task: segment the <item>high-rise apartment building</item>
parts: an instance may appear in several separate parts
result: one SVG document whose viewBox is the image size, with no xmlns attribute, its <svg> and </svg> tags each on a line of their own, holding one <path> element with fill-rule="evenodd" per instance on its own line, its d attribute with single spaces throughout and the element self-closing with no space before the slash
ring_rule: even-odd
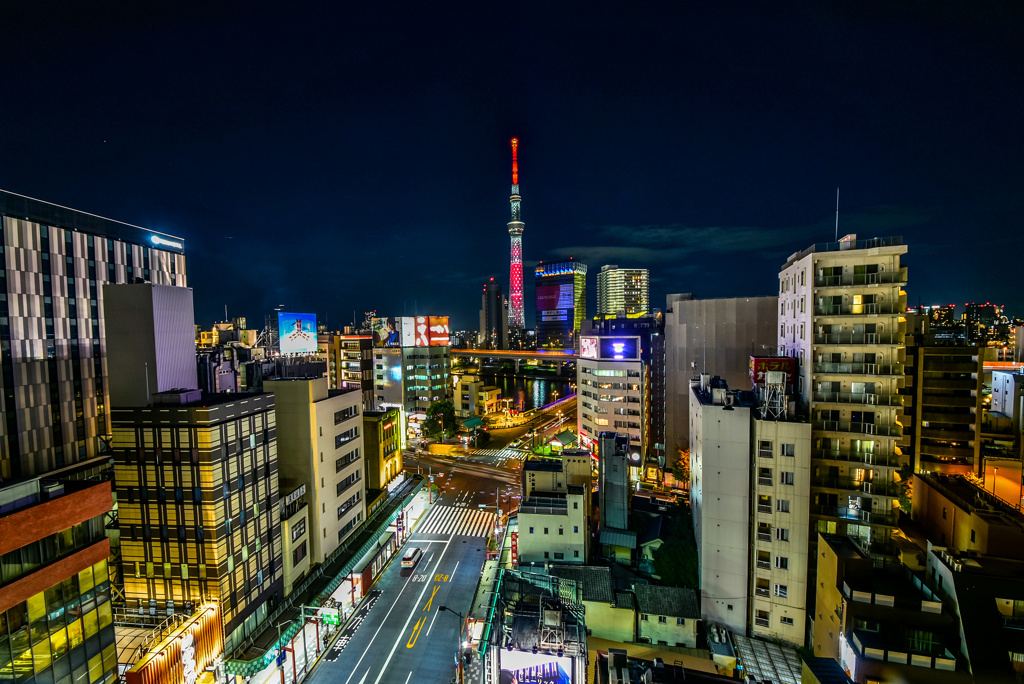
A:
<svg viewBox="0 0 1024 684">
<path fill-rule="evenodd" d="M 483 286 L 481 309 L 479 315 L 478 347 L 482 349 L 509 349 L 508 328 L 508 311 L 506 301 L 503 296 L 501 286 L 492 278 Z"/>
<path fill-rule="evenodd" d="M 266 380 L 264 389 L 274 394 L 279 451 L 278 464 L 282 479 L 301 482 L 306 486 L 305 497 L 309 504 L 309 524 L 315 533 L 310 536 L 310 562 L 314 565 L 324 562 L 366 517 L 365 477 L 361 396 L 358 390 L 328 390 L 327 378 Z"/>
<path fill-rule="evenodd" d="M 597 316 L 615 316 L 619 315 L 632 316 L 646 314 L 649 310 L 649 269 L 621 269 L 616 265 L 605 265 L 597 275 Z"/>
<path fill-rule="evenodd" d="M 669 294 L 665 313 L 666 419 L 665 438 L 667 467 L 671 468 L 689 446 L 689 407 L 691 399 L 690 381 L 703 373 L 728 378 L 743 378 L 748 376 L 750 357 L 775 353 L 778 331 L 778 296 L 696 300 L 689 294 Z"/>
<path fill-rule="evenodd" d="M 628 318 L 614 317 L 584 321 L 577 372 L 578 401 L 577 406 L 580 442 L 594 449 L 600 432 L 611 431 L 628 436 L 631 447 L 640 454 L 642 469 L 652 468 L 656 472 L 665 468 L 665 369 L 664 320 L 660 313 L 654 315 Z"/>
<path fill-rule="evenodd" d="M 850 234 L 838 242 L 820 244 L 791 255 L 779 274 L 779 351 L 798 360 L 800 370 L 797 385 L 798 402 L 812 420 L 812 533 L 848 535 L 870 554 L 893 554 L 891 536 L 896 524 L 896 470 L 911 458 L 901 453 L 897 445 L 902 436 L 902 398 L 898 392 L 904 382 L 904 321 L 907 269 L 899 261 L 907 249 L 900 238 L 857 239 Z"/>
<path fill-rule="evenodd" d="M 536 318 L 537 339 L 536 343 L 537 349 L 573 349 L 577 344 L 582 321 L 586 316 L 586 281 L 587 265 L 572 260 L 538 265 L 535 270 Z"/>
<path fill-rule="evenodd" d="M 0 386 L 5 412 L 0 424 L 0 481 L 41 474 L 100 454 L 101 439 L 110 435 L 109 400 L 105 363 L 107 330 L 102 315 L 102 285 L 143 279 L 157 284 L 185 286 L 186 282 L 183 239 L 5 191 L 0 192 L 0 293 Z"/>
</svg>

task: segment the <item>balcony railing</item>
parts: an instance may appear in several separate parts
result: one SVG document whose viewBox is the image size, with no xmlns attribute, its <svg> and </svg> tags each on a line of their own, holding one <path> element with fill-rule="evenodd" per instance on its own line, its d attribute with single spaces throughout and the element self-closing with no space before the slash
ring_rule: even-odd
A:
<svg viewBox="0 0 1024 684">
<path fill-rule="evenodd" d="M 890 514 L 852 509 L 847 507 L 837 506 L 811 505 L 811 514 L 861 522 L 868 524 L 894 526 L 896 522 L 895 516 Z"/>
<path fill-rule="evenodd" d="M 770 542 L 771 540 L 771 533 L 757 532 L 757 541 Z"/>
<path fill-rule="evenodd" d="M 898 425 L 881 425 L 869 423 L 846 421 L 838 421 L 818 420 L 813 422 L 813 429 L 821 431 L 832 432 L 840 432 L 879 436 L 899 437 L 902 436 L 902 427 Z"/>
<path fill-rule="evenodd" d="M 755 617 L 755 625 L 762 627 L 769 627 L 769 619 L 761 617 Z"/>
<path fill-rule="evenodd" d="M 883 394 L 840 392 L 820 392 L 813 392 L 814 401 L 821 403 L 831 403 L 854 404 L 869 406 L 903 406 L 903 396 L 894 394 Z"/>
<path fill-rule="evenodd" d="M 881 482 L 855 480 L 851 478 L 829 477 L 812 477 L 812 486 L 817 487 L 829 488 L 880 496 L 898 496 L 898 487 L 893 484 Z"/>
<path fill-rule="evenodd" d="M 764 560 L 757 560 L 756 563 L 757 568 L 761 569 L 770 570 L 771 566 L 770 561 Z"/>
<path fill-rule="evenodd" d="M 868 363 L 842 363 L 821 362 L 813 364 L 813 373 L 818 374 L 842 374 L 884 376 L 904 376 L 904 364 L 900 363 L 890 364 Z"/>
<path fill-rule="evenodd" d="M 864 344 L 868 345 L 891 344 L 903 344 L 903 339 L 901 335 L 889 333 L 868 333 L 845 332 L 841 333 L 818 333 L 813 336 L 813 340 L 816 345 L 851 345 Z"/>
<path fill-rule="evenodd" d="M 770 505 L 763 505 L 759 504 L 757 507 L 757 511 L 760 513 L 771 513 L 772 509 Z"/>
<path fill-rule="evenodd" d="M 904 313 L 904 309 L 895 302 L 886 302 L 882 303 L 846 304 L 818 304 L 814 306 L 814 314 L 818 316 L 863 316 L 886 315 L 898 315 Z"/>
<path fill-rule="evenodd" d="M 763 597 L 770 597 L 770 591 L 768 588 L 757 587 L 755 590 L 755 595 Z M 767 619 L 765 622 L 767 623 Z"/>
<path fill-rule="evenodd" d="M 814 278 L 814 287 L 829 287 L 852 286 L 884 284 L 903 284 L 907 282 L 907 268 L 902 268 L 898 271 L 893 271 L 874 273 L 858 273 L 827 276 L 820 275 Z"/>
<path fill-rule="evenodd" d="M 864 464 L 883 467 L 899 467 L 899 456 L 889 453 L 880 453 L 856 451 L 824 451 L 814 450 L 814 457 L 817 459 L 839 461 Z"/>
<path fill-rule="evenodd" d="M 773 482 L 772 483 L 772 478 L 768 477 L 758 477 L 757 479 L 758 485 L 765 486 L 772 486 Z"/>
</svg>

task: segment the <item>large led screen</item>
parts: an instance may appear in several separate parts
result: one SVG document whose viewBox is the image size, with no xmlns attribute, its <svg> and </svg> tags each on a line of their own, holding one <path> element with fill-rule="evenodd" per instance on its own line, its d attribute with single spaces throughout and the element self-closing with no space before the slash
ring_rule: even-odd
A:
<svg viewBox="0 0 1024 684">
<path fill-rule="evenodd" d="M 374 347 L 402 347 L 401 319 L 391 318 L 373 318 L 371 324 Z"/>
<path fill-rule="evenodd" d="M 429 321 L 429 317 L 423 316 L 414 318 L 414 346 L 419 347 L 423 347 L 430 346 Z"/>
<path fill-rule="evenodd" d="M 618 338 L 602 337 L 600 340 L 600 358 L 605 359 L 621 360 L 628 359 L 639 359 L 638 338 Z"/>
<path fill-rule="evenodd" d="M 531 652 L 516 650 L 511 651 L 502 650 L 499 655 L 501 672 L 499 681 L 503 684 L 508 683 L 542 682 L 546 684 L 572 684 L 572 660 L 568 657 L 558 657 L 554 655 L 541 653 L 535 654 Z"/>
<path fill-rule="evenodd" d="M 399 327 L 402 347 L 415 347 L 415 318 L 411 317 L 402 317 L 400 320 L 400 325 Z"/>
<path fill-rule="evenodd" d="M 571 309 L 575 307 L 574 298 L 574 287 L 571 283 L 562 285 L 553 285 L 541 286 L 536 288 L 536 311 L 545 311 L 557 309 Z"/>
<path fill-rule="evenodd" d="M 315 314 L 309 314 L 278 312 L 279 349 L 281 354 L 308 354 L 317 352 L 317 337 L 316 318 Z"/>
</svg>

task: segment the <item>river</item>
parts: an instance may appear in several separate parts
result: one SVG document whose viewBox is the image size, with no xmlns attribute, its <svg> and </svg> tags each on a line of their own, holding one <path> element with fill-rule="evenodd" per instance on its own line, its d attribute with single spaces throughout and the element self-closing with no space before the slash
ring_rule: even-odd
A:
<svg viewBox="0 0 1024 684">
<path fill-rule="evenodd" d="M 537 377 L 516 375 L 511 372 L 500 373 L 488 372 L 489 368 L 478 374 L 486 384 L 500 387 L 502 399 L 513 398 L 513 408 L 523 411 L 541 407 L 571 392 L 570 381 L 574 379 L 574 373 L 564 370 L 562 376 L 557 376 L 553 373 L 549 374 L 536 374 Z"/>
</svg>

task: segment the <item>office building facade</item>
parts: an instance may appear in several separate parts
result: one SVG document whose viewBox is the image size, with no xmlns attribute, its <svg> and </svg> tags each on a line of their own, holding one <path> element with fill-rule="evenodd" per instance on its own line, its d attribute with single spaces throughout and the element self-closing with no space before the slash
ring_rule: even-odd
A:
<svg viewBox="0 0 1024 684">
<path fill-rule="evenodd" d="M 573 349 L 577 344 L 582 321 L 586 318 L 586 265 L 574 260 L 539 264 L 535 269 L 536 305 L 536 345 L 538 349 Z"/>
<path fill-rule="evenodd" d="M 118 676 L 108 560 L 111 547 L 104 528 L 113 505 L 110 479 L 97 478 L 105 464 L 67 468 L 42 478 L 28 478 L 0 490 L 0 676 L 0 682 L 114 683 Z"/>
<path fill-rule="evenodd" d="M 897 446 L 902 437 L 902 396 L 898 393 L 904 382 L 906 292 L 907 269 L 899 261 L 907 249 L 900 238 L 858 239 L 850 234 L 838 242 L 815 245 L 790 257 L 779 273 L 779 351 L 798 360 L 800 370 L 796 389 L 798 403 L 812 420 L 812 533 L 847 535 L 873 556 L 894 553 L 891 536 L 896 524 L 897 469 L 909 460 Z"/>
<path fill-rule="evenodd" d="M 403 469 L 401 412 L 396 406 L 382 411 L 367 411 L 363 415 L 366 479 L 366 487 L 373 490 L 384 491 L 399 477 Z"/>
<path fill-rule="evenodd" d="M 604 265 L 597 276 L 597 316 L 632 316 L 645 314 L 650 310 L 649 299 L 649 269 L 621 269 L 616 265 Z"/>
<path fill-rule="evenodd" d="M 5 416 L 0 422 L 0 481 L 35 475 L 97 456 L 103 448 L 101 441 L 110 435 L 109 394 L 105 361 L 107 332 L 103 318 L 102 286 L 106 283 L 124 283 L 139 278 L 159 284 L 184 286 L 186 281 L 183 239 L 0 190 L 0 245 L 5 259 L 0 259 L 0 292 L 5 295 L 0 304 L 0 393 L 3 397 Z"/>
</svg>

